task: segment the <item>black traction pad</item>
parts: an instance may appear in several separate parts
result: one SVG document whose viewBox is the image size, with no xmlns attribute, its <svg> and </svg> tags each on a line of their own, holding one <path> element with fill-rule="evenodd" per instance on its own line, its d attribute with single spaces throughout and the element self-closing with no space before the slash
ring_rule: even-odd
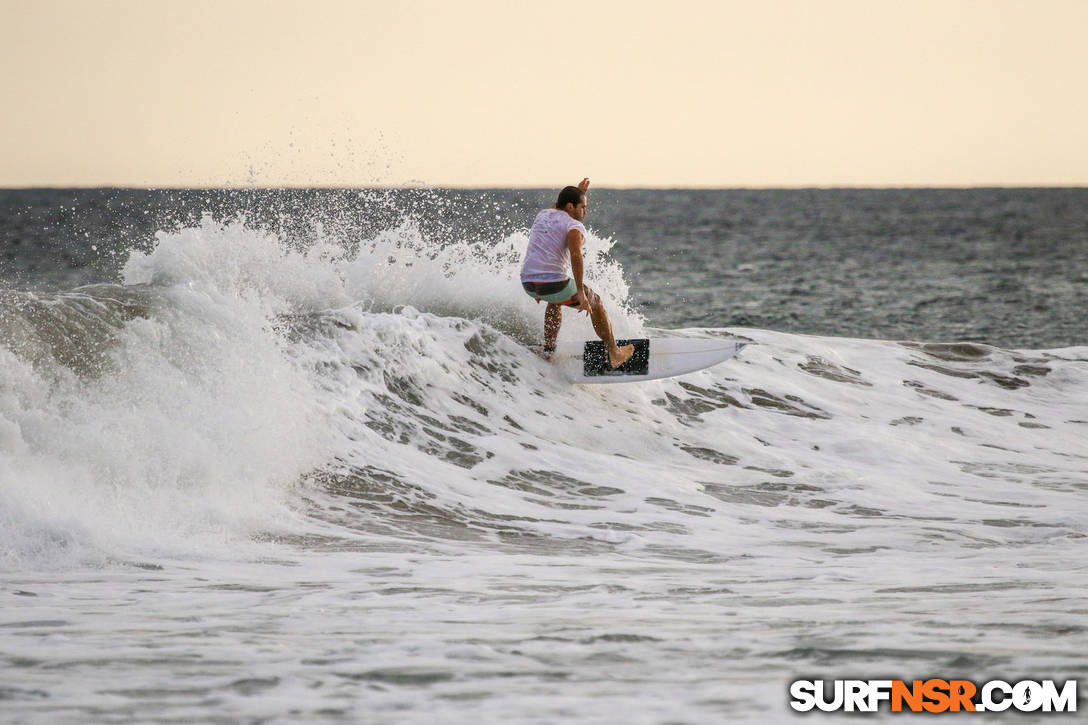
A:
<svg viewBox="0 0 1088 725">
<path fill-rule="evenodd" d="M 632 340 L 617 340 L 616 345 L 621 347 L 631 343 L 635 347 L 633 355 L 623 364 L 617 368 L 612 368 L 609 359 L 604 343 L 600 341 L 585 341 L 583 356 L 583 373 L 586 377 L 626 375 L 645 375 L 649 373 L 649 339 L 634 339 Z"/>
</svg>

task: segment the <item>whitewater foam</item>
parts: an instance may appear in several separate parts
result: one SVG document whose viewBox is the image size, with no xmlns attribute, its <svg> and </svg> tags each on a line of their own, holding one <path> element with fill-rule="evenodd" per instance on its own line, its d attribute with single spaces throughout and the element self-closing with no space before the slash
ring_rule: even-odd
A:
<svg viewBox="0 0 1088 725">
<path fill-rule="evenodd" d="M 560 529 L 598 537 L 600 530 L 633 530 L 646 539 L 661 505 L 647 510 L 646 503 L 666 479 L 676 507 L 708 505 L 710 499 L 807 502 L 803 490 L 821 491 L 827 502 L 790 515 L 833 519 L 847 509 L 961 519 L 965 493 L 985 501 L 982 488 L 1005 470 L 1035 471 L 1039 479 L 1083 474 L 1076 452 L 1082 432 L 1069 390 L 1083 386 L 1081 350 L 1016 353 L 978 346 L 964 350 L 745 331 L 755 342 L 737 363 L 675 380 L 608 391 L 568 387 L 521 344 L 539 335 L 540 311 L 514 285 L 522 235 L 494 244 L 428 245 L 418 228 L 407 222 L 349 250 L 325 240 L 302 249 L 275 235 L 206 217 L 198 227 L 162 234 L 151 253 L 134 252 L 124 270 L 125 288 L 81 292 L 81 300 L 139 293 L 141 313 L 113 321 L 106 366 L 96 373 L 14 362 L 4 368 L 6 461 L 22 492 L 7 494 L 22 506 L 57 512 L 132 543 L 170 531 L 187 541 L 196 529 L 239 531 L 244 538 L 289 510 L 290 490 L 316 471 L 366 471 L 380 461 L 386 474 L 420 485 L 450 508 L 479 500 L 479 483 L 517 480 L 529 471 L 555 471 L 584 485 L 616 488 L 607 502 L 617 520 L 604 523 L 572 507 Z M 541 531 L 539 499 L 527 498 L 516 484 L 489 485 L 482 509 L 499 518 L 535 511 L 517 526 Z M 628 289 L 603 242 L 590 253 L 621 325 L 647 332 L 622 306 Z M 1016 494 L 1054 514 L 1062 510 L 1043 486 Z M 738 522 L 684 522 L 685 532 L 718 536 Z M 788 495 L 749 492 L 769 479 L 790 480 Z M 719 330 L 655 331 L 655 335 L 717 335 Z M 101 326 L 83 328 L 83 343 L 92 348 Z M 564 336 L 584 335 L 589 323 L 563 329 Z"/>
</svg>

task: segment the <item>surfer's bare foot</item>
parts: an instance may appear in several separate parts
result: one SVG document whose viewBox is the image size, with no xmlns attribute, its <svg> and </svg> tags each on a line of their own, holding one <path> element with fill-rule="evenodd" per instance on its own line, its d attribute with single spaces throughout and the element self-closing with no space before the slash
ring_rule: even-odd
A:
<svg viewBox="0 0 1088 725">
<path fill-rule="evenodd" d="M 629 344 L 622 347 L 615 348 L 615 351 L 609 351 L 609 356 L 612 369 L 613 368 L 617 368 L 630 359 L 634 351 L 634 344 Z"/>
</svg>

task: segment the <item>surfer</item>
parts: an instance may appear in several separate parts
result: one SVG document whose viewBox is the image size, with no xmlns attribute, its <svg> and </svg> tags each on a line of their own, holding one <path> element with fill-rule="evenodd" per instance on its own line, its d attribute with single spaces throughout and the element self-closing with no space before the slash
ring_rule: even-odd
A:
<svg viewBox="0 0 1088 725">
<path fill-rule="evenodd" d="M 619 367 L 631 357 L 634 351 L 634 345 L 616 346 L 610 321 L 599 296 L 583 282 L 583 266 L 582 247 L 585 231 L 582 221 L 587 213 L 587 194 L 590 182 L 587 177 L 576 186 L 562 188 L 555 205 L 538 213 L 532 226 L 528 247 L 520 275 L 524 291 L 539 302 L 545 300 L 544 353 L 547 358 L 554 353 L 564 305 L 590 316 L 594 330 L 605 346 L 613 368 Z"/>
</svg>

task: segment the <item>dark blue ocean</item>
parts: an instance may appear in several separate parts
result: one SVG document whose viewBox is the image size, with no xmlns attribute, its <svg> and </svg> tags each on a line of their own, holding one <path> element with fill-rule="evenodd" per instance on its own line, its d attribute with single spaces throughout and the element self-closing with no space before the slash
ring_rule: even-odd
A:
<svg viewBox="0 0 1088 725">
<path fill-rule="evenodd" d="M 1088 301 L 1088 189 L 1037 189 L 592 190 L 587 227 L 613 242 L 610 254 L 621 266 L 630 286 L 630 303 L 653 325 L 668 328 L 746 326 L 809 334 L 937 342 L 970 341 L 1015 348 L 1046 348 L 1082 344 L 1088 332 L 1081 312 Z M 356 244 L 409 219 L 435 243 L 496 242 L 529 225 L 535 210 L 553 202 L 554 190 L 138 190 L 94 189 L 90 190 L 0 190 L 0 282 L 10 287 L 59 290 L 82 284 L 115 281 L 130 248 L 150 248 L 156 232 L 195 224 L 206 211 L 221 219 L 241 218 L 301 245 L 331 233 L 343 244 Z"/>
</svg>

